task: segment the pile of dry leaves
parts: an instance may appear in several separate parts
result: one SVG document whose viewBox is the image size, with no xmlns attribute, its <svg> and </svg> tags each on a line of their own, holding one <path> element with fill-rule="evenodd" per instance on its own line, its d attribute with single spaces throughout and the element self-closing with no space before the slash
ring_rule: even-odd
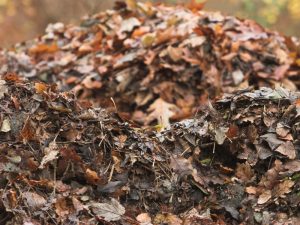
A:
<svg viewBox="0 0 300 225">
<path fill-rule="evenodd" d="M 171 7 L 138 3 L 127 6 L 121 2 L 113 9 L 87 18 L 79 26 L 66 26 L 60 23 L 47 26 L 46 34 L 35 40 L 16 45 L 12 50 L 2 50 L 0 58 L 0 129 L 0 224 L 129 224 L 155 225 L 230 224 L 299 224 L 300 186 L 299 132 L 300 128 L 300 92 L 295 92 L 300 86 L 300 52 L 297 41 L 266 30 L 254 22 L 200 10 L 201 4 Z"/>
<path fill-rule="evenodd" d="M 192 4 L 187 7 L 180 6 L 172 7 L 139 3 L 127 8 L 125 3 L 120 2 L 115 5 L 115 10 L 109 10 L 87 18 L 83 20 L 81 26 L 67 26 L 61 23 L 51 24 L 47 27 L 45 34 L 35 40 L 16 45 L 12 50 L 3 50 L 0 55 L 0 72 L 16 72 L 20 75 L 32 79 L 37 79 L 50 83 L 55 82 L 61 90 L 73 90 L 82 99 L 89 99 L 97 106 L 108 108 L 115 108 L 114 103 L 124 118 L 132 120 L 142 125 L 155 124 L 157 119 L 162 126 L 167 126 L 170 118 L 176 121 L 194 116 L 199 105 L 206 103 L 208 98 L 212 99 L 224 92 L 228 93 L 251 86 L 258 87 L 266 86 L 271 87 L 280 84 L 294 91 L 299 84 L 300 51 L 295 41 L 265 29 L 251 20 L 243 20 L 213 12 L 198 11 L 203 5 Z"/>
</svg>

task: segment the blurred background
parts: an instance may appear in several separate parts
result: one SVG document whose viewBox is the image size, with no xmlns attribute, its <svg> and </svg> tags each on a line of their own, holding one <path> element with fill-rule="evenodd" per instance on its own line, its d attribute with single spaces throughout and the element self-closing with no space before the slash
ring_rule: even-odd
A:
<svg viewBox="0 0 300 225">
<path fill-rule="evenodd" d="M 0 47 L 8 47 L 15 43 L 34 38 L 43 32 L 47 24 L 60 21 L 66 23 L 78 23 L 82 16 L 95 13 L 113 7 L 114 0 L 0 0 Z M 287 35 L 300 36 L 300 0 L 206 0 L 205 10 L 217 10 L 229 15 L 234 15 L 243 18 L 250 18 L 269 28 L 275 29 Z M 152 0 L 152 2 L 163 2 L 169 4 L 183 3 L 189 1 L 179 0 Z M 204 0 L 196 0 L 200 2 Z"/>
</svg>

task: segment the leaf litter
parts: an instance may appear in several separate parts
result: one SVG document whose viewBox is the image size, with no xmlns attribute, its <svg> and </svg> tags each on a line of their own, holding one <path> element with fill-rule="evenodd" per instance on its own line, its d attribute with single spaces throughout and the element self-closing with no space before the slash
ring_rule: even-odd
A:
<svg viewBox="0 0 300 225">
<path fill-rule="evenodd" d="M 0 169 L 1 177 L 0 222 L 6 224 L 207 224 L 299 224 L 300 185 L 299 132 L 299 88 L 298 41 L 294 38 L 288 38 L 267 30 L 250 20 L 242 20 L 218 13 L 201 11 L 204 6 L 193 1 L 187 6 L 174 7 L 127 1 L 128 6 L 122 2 L 117 2 L 115 8 L 84 19 L 80 26 L 67 26 L 61 23 L 49 25 L 44 35 L 37 39 L 16 45 L 12 50 L 1 50 L 0 69 L 2 75 L 0 81 Z"/>
</svg>

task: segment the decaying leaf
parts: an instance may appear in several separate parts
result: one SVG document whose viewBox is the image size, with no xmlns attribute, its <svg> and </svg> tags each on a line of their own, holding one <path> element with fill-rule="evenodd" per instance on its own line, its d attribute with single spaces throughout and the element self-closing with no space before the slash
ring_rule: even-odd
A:
<svg viewBox="0 0 300 225">
<path fill-rule="evenodd" d="M 42 207 L 46 204 L 47 200 L 46 202 L 45 198 L 38 194 L 34 192 L 26 192 L 22 193 L 23 198 L 25 198 L 27 202 L 27 203 L 31 209 L 35 209 L 41 207 Z"/>
<path fill-rule="evenodd" d="M 91 208 L 94 214 L 100 217 L 103 217 L 104 220 L 108 222 L 115 221 L 117 221 L 121 219 L 125 212 L 125 208 L 115 199 L 113 198 L 107 203 L 95 203 L 91 204 Z"/>
<path fill-rule="evenodd" d="M 28 118 L 25 122 L 23 127 L 20 133 L 20 135 L 23 141 L 26 142 L 33 140 L 36 138 L 35 128 L 34 128 L 30 118 Z"/>
<path fill-rule="evenodd" d="M 228 132 L 229 128 L 225 127 L 218 127 L 215 131 L 215 136 L 216 142 L 220 145 L 222 145 L 224 142 L 226 138 L 226 133 Z"/>
<path fill-rule="evenodd" d="M 252 179 L 254 175 L 254 171 L 252 170 L 250 165 L 247 163 L 242 164 L 238 163 L 237 166 L 236 176 L 242 180 L 244 182 L 248 182 L 252 180 L 250 179 Z"/>
<path fill-rule="evenodd" d="M 56 142 L 51 142 L 47 148 L 45 148 L 44 153 L 45 151 L 45 155 L 42 160 L 39 167 L 41 169 L 45 168 L 45 165 L 50 162 L 58 158 L 59 151 L 58 151 Z"/>
</svg>

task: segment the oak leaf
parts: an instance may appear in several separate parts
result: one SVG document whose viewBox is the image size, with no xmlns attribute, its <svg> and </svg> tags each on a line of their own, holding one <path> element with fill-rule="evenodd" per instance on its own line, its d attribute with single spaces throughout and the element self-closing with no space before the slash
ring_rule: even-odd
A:
<svg viewBox="0 0 300 225">
<path fill-rule="evenodd" d="M 151 104 L 147 111 L 152 113 L 150 113 L 147 117 L 146 120 L 146 124 L 148 124 L 154 120 L 156 119 L 160 125 L 164 128 L 166 128 L 170 126 L 170 122 L 169 121 L 171 117 L 175 115 L 175 111 L 178 110 L 177 106 L 173 104 L 168 103 L 162 99 L 160 98 L 159 98 Z"/>
</svg>

